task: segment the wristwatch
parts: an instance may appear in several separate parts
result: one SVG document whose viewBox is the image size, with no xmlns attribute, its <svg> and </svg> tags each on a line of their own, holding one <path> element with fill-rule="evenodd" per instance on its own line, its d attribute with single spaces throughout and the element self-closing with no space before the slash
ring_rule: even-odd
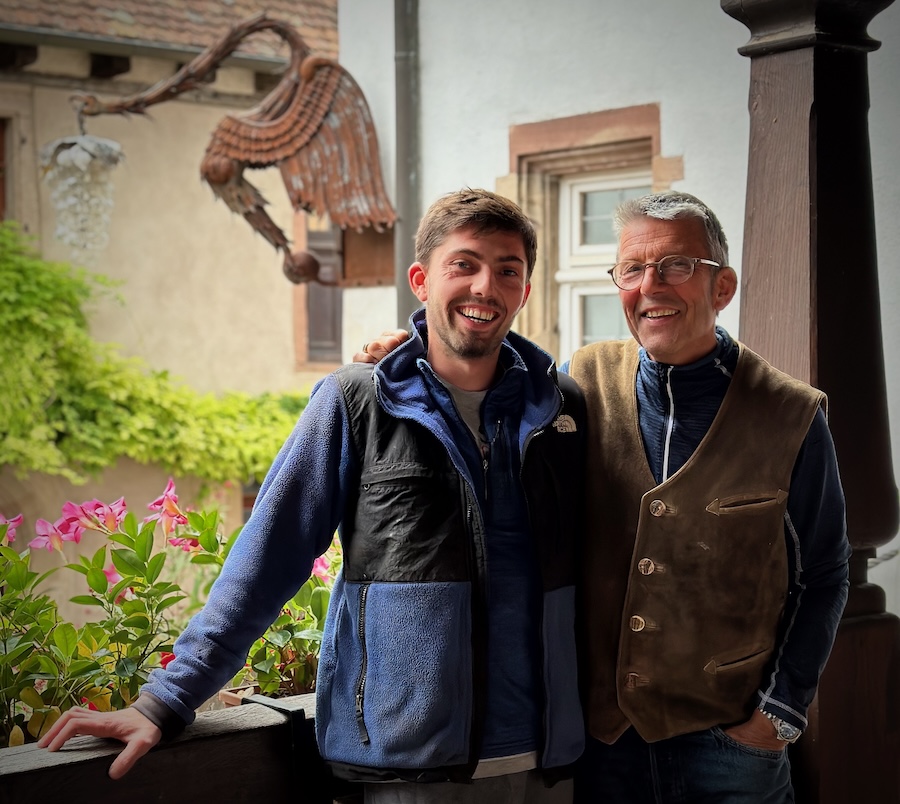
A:
<svg viewBox="0 0 900 804">
<path fill-rule="evenodd" d="M 770 713 L 760 709 L 760 710 L 775 726 L 777 739 L 787 743 L 795 743 L 802 734 L 802 730 L 796 726 Z"/>
</svg>

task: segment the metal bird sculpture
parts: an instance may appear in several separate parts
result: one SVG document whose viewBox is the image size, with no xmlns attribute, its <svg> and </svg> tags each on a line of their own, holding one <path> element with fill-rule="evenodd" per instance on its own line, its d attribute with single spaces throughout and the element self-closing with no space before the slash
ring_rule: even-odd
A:
<svg viewBox="0 0 900 804">
<path fill-rule="evenodd" d="M 319 278 L 319 263 L 309 252 L 291 252 L 288 239 L 265 211 L 266 200 L 244 177 L 244 170 L 279 166 L 293 209 L 328 215 L 335 225 L 361 230 L 369 224 L 380 232 L 397 218 L 384 190 L 374 126 L 365 97 L 351 75 L 335 61 L 312 55 L 297 31 L 287 23 L 262 14 L 233 26 L 218 43 L 212 45 L 169 78 L 135 95 L 107 101 L 83 94 L 71 96 L 84 134 L 83 117 L 104 114 L 144 114 L 147 108 L 208 83 L 217 67 L 249 36 L 260 31 L 273 31 L 290 46 L 290 65 L 277 85 L 257 106 L 243 113 L 225 116 L 214 131 L 200 167 L 201 176 L 232 211 L 240 215 L 276 249 L 284 253 L 283 273 L 294 283 L 311 281 L 334 285 Z"/>
</svg>

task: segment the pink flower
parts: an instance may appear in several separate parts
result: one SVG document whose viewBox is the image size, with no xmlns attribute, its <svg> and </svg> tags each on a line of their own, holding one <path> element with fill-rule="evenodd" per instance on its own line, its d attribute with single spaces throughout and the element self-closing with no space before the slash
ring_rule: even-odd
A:
<svg viewBox="0 0 900 804">
<path fill-rule="evenodd" d="M 192 552 L 200 547 L 198 538 L 191 538 L 171 537 L 167 540 L 172 546 L 179 547 L 186 552 Z"/>
<path fill-rule="evenodd" d="M 7 519 L 0 513 L 0 524 L 7 524 L 7 528 L 5 540 L 8 545 L 15 542 L 16 528 L 22 524 L 23 520 L 23 516 L 20 514 L 11 519 Z"/>
<path fill-rule="evenodd" d="M 106 576 L 107 580 L 111 585 L 115 585 L 117 583 L 122 580 L 122 576 L 116 570 L 112 564 L 103 570 L 103 571 Z"/>
<path fill-rule="evenodd" d="M 158 520 L 162 523 L 164 535 L 169 536 L 177 525 L 185 525 L 188 521 L 186 516 L 178 505 L 178 498 L 175 492 L 175 485 L 173 479 L 169 478 L 166 488 L 161 496 L 147 506 L 149 510 L 158 512 L 148 517 L 145 521 Z"/>
<path fill-rule="evenodd" d="M 98 707 L 93 703 L 86 697 L 81 697 L 81 704 L 87 704 L 87 709 L 95 711 L 98 711 Z"/>
<path fill-rule="evenodd" d="M 63 507 L 62 512 L 64 517 L 68 519 L 83 531 L 85 529 L 98 531 L 108 535 L 116 531 L 127 513 L 127 507 L 123 496 L 108 505 L 96 499 L 84 502 L 80 506 L 68 501 Z"/>
<path fill-rule="evenodd" d="M 44 547 L 49 551 L 56 550 L 62 553 L 62 542 L 69 541 L 80 542 L 83 529 L 64 517 L 51 524 L 45 519 L 38 519 L 35 526 L 38 536 L 28 543 L 28 548 L 37 548 Z"/>
<path fill-rule="evenodd" d="M 160 652 L 160 666 L 164 669 L 166 669 L 169 663 L 176 658 L 174 653 L 168 652 Z"/>
<path fill-rule="evenodd" d="M 324 556 L 320 556 L 315 561 L 312 568 L 312 574 L 324 580 L 329 580 L 329 569 L 330 565 L 328 560 Z"/>
<path fill-rule="evenodd" d="M 113 586 L 123 579 L 122 578 L 113 565 L 110 565 L 103 570 L 109 584 Z M 130 592 L 133 597 L 133 587 L 128 587 L 119 592 L 114 602 L 118 605 L 129 595 Z"/>
</svg>

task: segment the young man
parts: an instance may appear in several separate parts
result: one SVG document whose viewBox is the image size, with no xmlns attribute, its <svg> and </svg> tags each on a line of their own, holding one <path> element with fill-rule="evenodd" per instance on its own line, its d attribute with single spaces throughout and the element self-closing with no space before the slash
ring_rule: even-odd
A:
<svg viewBox="0 0 900 804">
<path fill-rule="evenodd" d="M 196 708 L 234 675 L 254 640 L 309 575 L 314 558 L 325 550 L 338 526 L 344 553 L 343 570 L 333 589 L 319 664 L 316 726 L 320 752 L 340 777 L 367 781 L 366 802 L 565 801 L 572 786 L 544 787 L 577 759 L 583 749 L 583 724 L 575 674 L 574 622 L 575 540 L 581 533 L 584 413 L 582 397 L 569 377 L 558 378 L 550 356 L 508 330 L 527 299 L 537 246 L 533 227 L 516 205 L 490 192 L 466 189 L 437 200 L 421 221 L 408 281 L 425 308 L 411 318 L 413 337 L 379 366 L 346 365 L 317 385 L 294 432 L 272 465 L 253 511 L 205 605 L 175 645 L 176 660 L 153 674 L 132 708 L 107 715 L 70 709 L 39 744 L 56 751 L 75 733 L 114 737 L 127 744 L 109 771 L 117 779 L 161 738 L 191 722 Z"/>
</svg>

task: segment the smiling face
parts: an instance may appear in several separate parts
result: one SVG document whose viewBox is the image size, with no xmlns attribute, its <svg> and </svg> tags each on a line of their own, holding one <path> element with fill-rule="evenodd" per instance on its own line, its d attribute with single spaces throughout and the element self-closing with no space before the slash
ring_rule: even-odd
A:
<svg viewBox="0 0 900 804">
<path fill-rule="evenodd" d="M 663 283 L 655 271 L 646 270 L 641 285 L 632 291 L 618 291 L 629 329 L 653 360 L 672 365 L 683 365 L 696 361 L 713 350 L 716 344 L 715 325 L 717 313 L 729 303 L 736 292 L 737 280 L 733 269 L 727 266 L 717 270 L 698 264 L 688 282 L 674 286 Z M 669 220 L 640 217 L 630 222 L 622 229 L 619 240 L 618 260 L 654 262 L 668 255 L 681 255 L 711 259 L 703 220 L 696 218 Z"/>
<path fill-rule="evenodd" d="M 417 298 L 425 303 L 428 332 L 428 359 L 435 371 L 450 382 L 467 390 L 482 390 L 488 387 L 493 377 L 501 343 L 530 293 L 525 248 L 520 234 L 502 231 L 478 232 L 475 226 L 468 226 L 450 233 L 432 253 L 427 266 L 417 261 L 409 270 L 410 285 Z"/>
</svg>

